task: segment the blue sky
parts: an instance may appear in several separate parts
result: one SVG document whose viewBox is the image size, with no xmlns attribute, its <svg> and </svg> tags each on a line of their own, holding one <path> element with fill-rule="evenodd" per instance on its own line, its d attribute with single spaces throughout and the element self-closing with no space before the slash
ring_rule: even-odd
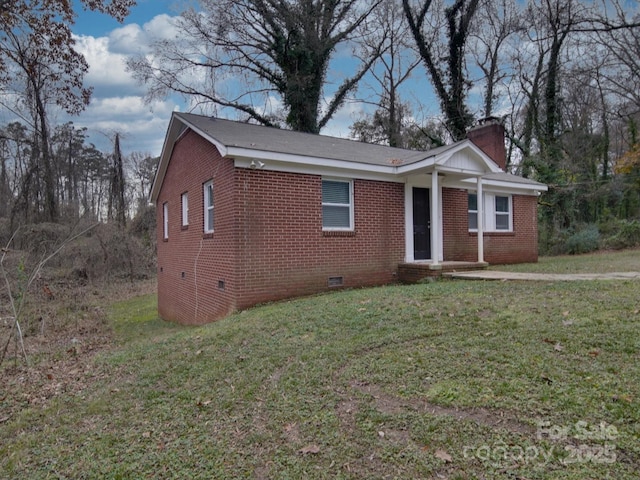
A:
<svg viewBox="0 0 640 480">
<path fill-rule="evenodd" d="M 105 152 L 111 151 L 111 140 L 116 132 L 121 133 L 121 146 L 124 153 L 138 152 L 155 156 L 159 155 L 171 112 L 182 109 L 181 102 L 174 98 L 147 104 L 143 101 L 144 87 L 137 84 L 124 68 L 127 56 L 139 52 L 153 31 L 161 31 L 166 28 L 168 17 L 176 15 L 175 0 L 138 0 L 130 15 L 121 23 L 106 15 L 82 9 L 81 1 L 74 0 L 77 19 L 72 28 L 76 41 L 76 47 L 85 57 L 89 65 L 89 71 L 85 78 L 85 84 L 94 88 L 91 102 L 87 109 L 77 117 L 57 119 L 61 122 L 71 120 L 78 127 L 86 127 L 89 141 Z"/>
<path fill-rule="evenodd" d="M 127 56 L 142 52 L 152 36 L 170 35 L 172 28 L 169 20 L 180 12 L 176 5 L 185 4 L 182 0 L 140 0 L 122 24 L 105 15 L 83 10 L 79 0 L 74 0 L 78 17 L 72 29 L 76 37 L 76 48 L 87 58 L 90 68 L 84 83 L 94 88 L 92 100 L 88 108 L 78 117 L 56 119 L 61 122 L 71 120 L 77 127 L 86 127 L 90 141 L 100 149 L 106 152 L 111 150 L 111 139 L 117 131 L 121 136 L 121 146 L 124 153 L 138 152 L 155 156 L 160 154 L 164 137 L 172 111 L 186 109 L 183 101 L 176 97 L 155 101 L 151 104 L 145 104 L 143 100 L 145 88 L 137 84 L 124 68 Z M 337 136 L 348 136 L 349 126 L 357 119 L 362 108 L 362 104 L 346 104 L 334 116 L 322 133 Z M 415 75 L 413 89 L 422 96 L 430 87 L 423 70 L 417 69 Z M 438 107 L 432 101 L 422 106 L 421 117 L 438 114 Z M 352 62 L 350 52 L 343 51 L 336 54 L 342 62 Z M 338 67 L 348 68 L 347 63 Z M 407 100 L 415 100 L 408 95 Z"/>
<path fill-rule="evenodd" d="M 74 5 L 81 7 L 75 7 L 78 14 L 77 22 L 73 29 L 75 33 L 87 35 L 100 36 L 108 36 L 111 31 L 125 24 L 134 24 L 142 25 L 158 15 L 163 14 L 176 15 L 176 0 L 137 0 L 137 5 L 132 8 L 130 14 L 121 25 L 114 19 L 106 15 L 82 9 L 81 4 L 78 0 L 74 0 Z"/>
</svg>

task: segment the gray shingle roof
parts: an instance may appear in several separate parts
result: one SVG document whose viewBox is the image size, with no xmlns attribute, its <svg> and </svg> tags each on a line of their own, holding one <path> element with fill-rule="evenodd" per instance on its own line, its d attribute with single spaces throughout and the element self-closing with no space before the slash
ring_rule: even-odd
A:
<svg viewBox="0 0 640 480">
<path fill-rule="evenodd" d="M 427 151 L 417 151 L 372 144 L 341 138 L 304 133 L 221 119 L 185 113 L 174 113 L 181 119 L 227 147 L 236 147 L 251 150 L 346 161 L 376 165 L 408 165 L 439 154 L 456 146 L 457 144 L 448 145 Z"/>
<path fill-rule="evenodd" d="M 259 159 L 273 154 L 273 158 L 294 164 L 307 159 L 317 159 L 316 165 L 326 165 L 334 161 L 343 162 L 341 168 L 350 168 L 349 163 L 363 165 L 358 170 L 371 173 L 374 169 L 379 173 L 392 176 L 399 175 L 409 175 L 421 169 L 426 174 L 425 167 L 433 167 L 438 161 L 439 157 L 445 159 L 450 150 L 470 148 L 477 151 L 477 147 L 468 139 L 445 146 L 425 151 L 416 151 L 366 143 L 340 138 L 298 132 L 186 113 L 174 112 L 166 137 L 158 168 L 153 184 L 150 197 L 153 202 L 157 199 L 172 153 L 174 144 L 185 128 L 191 128 L 204 138 L 227 151 L 222 154 L 242 158 L 252 158 L 252 150 Z M 482 174 L 484 179 L 512 184 L 515 188 L 536 191 L 546 190 L 546 186 L 536 181 L 502 172 L 494 172 Z"/>
</svg>

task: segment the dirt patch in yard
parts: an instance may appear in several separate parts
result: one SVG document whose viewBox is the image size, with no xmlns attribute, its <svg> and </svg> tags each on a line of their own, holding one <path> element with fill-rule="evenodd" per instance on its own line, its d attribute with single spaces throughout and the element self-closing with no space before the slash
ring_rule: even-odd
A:
<svg viewBox="0 0 640 480">
<path fill-rule="evenodd" d="M 479 425 L 490 427 L 496 429 L 503 429 L 514 433 L 532 435 L 536 432 L 534 427 L 504 413 L 481 408 L 474 408 L 464 409 L 442 406 L 433 404 L 424 399 L 398 397 L 386 392 L 379 386 L 365 382 L 353 381 L 349 384 L 354 390 L 371 396 L 374 401 L 375 408 L 383 414 L 396 415 L 408 411 L 412 411 L 437 416 L 448 416 L 458 420 L 475 422 Z"/>
</svg>

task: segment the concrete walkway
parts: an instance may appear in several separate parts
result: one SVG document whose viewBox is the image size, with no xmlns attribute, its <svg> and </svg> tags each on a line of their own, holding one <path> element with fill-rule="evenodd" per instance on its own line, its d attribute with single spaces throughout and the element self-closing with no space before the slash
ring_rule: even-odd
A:
<svg viewBox="0 0 640 480">
<path fill-rule="evenodd" d="M 442 275 L 451 278 L 483 280 L 513 280 L 536 281 L 566 281 L 589 280 L 625 280 L 640 279 L 640 272 L 619 272 L 603 273 L 599 274 L 595 273 L 570 274 L 537 273 L 515 272 L 510 272 L 491 270 L 478 270 L 480 271 L 458 272 L 447 272 Z"/>
</svg>

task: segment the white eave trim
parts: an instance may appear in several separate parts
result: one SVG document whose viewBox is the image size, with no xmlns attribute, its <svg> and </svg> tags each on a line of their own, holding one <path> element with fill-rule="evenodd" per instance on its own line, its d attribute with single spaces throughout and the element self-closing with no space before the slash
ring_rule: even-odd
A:
<svg viewBox="0 0 640 480">
<path fill-rule="evenodd" d="M 363 169 L 355 168 L 363 164 L 347 162 L 343 162 L 339 165 L 319 162 L 299 163 L 295 163 L 284 161 L 273 160 L 272 157 L 263 157 L 253 156 L 249 158 L 243 157 L 231 157 L 234 161 L 234 166 L 241 168 L 252 168 L 251 163 L 254 160 L 264 160 L 264 165 L 263 170 L 303 174 L 330 176 L 338 178 L 347 178 L 351 179 L 355 178 L 367 180 L 386 181 L 400 183 L 404 183 L 406 179 L 393 173 L 390 167 L 382 167 L 378 169 L 367 168 Z"/>
<path fill-rule="evenodd" d="M 537 195 L 549 189 L 546 185 L 538 183 L 522 183 L 515 181 L 505 181 L 483 178 L 481 175 L 474 178 L 469 178 L 454 180 L 450 180 L 446 182 L 446 187 L 457 188 L 462 188 L 471 190 L 475 190 L 478 177 L 482 178 L 482 183 L 488 190 L 498 192 L 520 194 Z"/>
<path fill-rule="evenodd" d="M 547 185 L 541 184 L 536 184 L 513 182 L 502 181 L 498 180 L 486 179 L 483 178 L 483 184 L 492 186 L 496 187 L 507 188 L 514 188 L 530 190 L 535 191 L 547 191 L 548 189 Z"/>
<path fill-rule="evenodd" d="M 234 160 L 234 166 L 242 168 L 250 168 L 253 159 L 265 162 L 264 169 L 286 172 L 327 175 L 404 183 L 409 175 L 437 172 L 469 176 L 470 178 L 453 182 L 463 188 L 467 187 L 468 182 L 475 182 L 477 178 L 489 173 L 498 173 L 502 171 L 497 164 L 469 140 L 464 140 L 437 154 L 426 152 L 424 159 L 405 165 L 380 165 L 328 158 L 310 157 L 302 155 L 251 149 L 243 147 L 228 146 L 222 143 L 175 112 L 172 116 L 162 150 L 158 167 L 150 193 L 150 201 L 155 204 L 171 158 L 175 144 L 186 129 L 190 129 L 215 146 L 223 158 L 230 158 Z M 483 179 L 483 185 L 516 192 L 526 191 L 535 194 L 547 190 L 547 185 Z M 475 170 L 445 166 L 452 156 L 463 150 L 471 150 L 470 155 L 476 155 L 483 170 Z"/>
</svg>

